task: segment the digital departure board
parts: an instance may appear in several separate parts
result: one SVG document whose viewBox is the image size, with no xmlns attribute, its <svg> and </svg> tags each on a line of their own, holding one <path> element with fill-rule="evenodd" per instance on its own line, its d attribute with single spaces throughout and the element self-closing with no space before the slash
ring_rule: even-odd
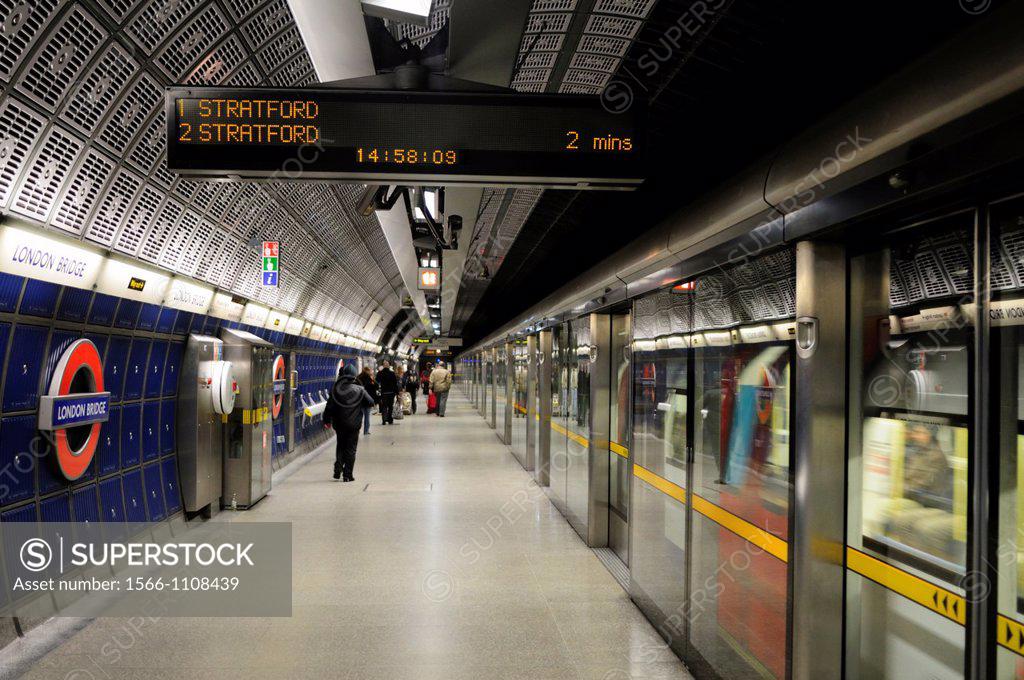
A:
<svg viewBox="0 0 1024 680">
<path fill-rule="evenodd" d="M 617 114 L 606 111 L 596 97 L 507 93 L 453 93 L 326 89 L 247 89 L 171 87 L 166 94 L 168 169 L 186 175 L 301 178 L 336 178 L 380 183 L 435 184 L 531 185 L 629 189 L 643 180 L 645 140 L 642 127 L 643 107 L 636 101 L 630 110 Z"/>
</svg>

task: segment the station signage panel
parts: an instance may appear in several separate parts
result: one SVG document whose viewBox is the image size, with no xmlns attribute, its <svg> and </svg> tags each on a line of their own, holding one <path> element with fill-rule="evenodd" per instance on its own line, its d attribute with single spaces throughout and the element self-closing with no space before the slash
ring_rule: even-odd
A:
<svg viewBox="0 0 1024 680">
<path fill-rule="evenodd" d="M 646 141 L 643 102 L 635 101 L 626 111 L 615 113 L 606 110 L 597 97 L 506 92 L 427 92 L 337 89 L 256 89 L 169 87 L 165 96 L 169 170 L 188 175 L 261 177 L 300 174 L 306 178 L 329 178 L 375 182 L 513 185 L 518 184 L 565 186 L 575 188 L 634 188 L 642 181 Z"/>
<path fill-rule="evenodd" d="M 105 261 L 96 285 L 98 291 L 105 294 L 133 299 L 152 304 L 159 305 L 164 302 L 170 280 L 170 276 L 156 270 L 147 268 L 127 259 L 110 256 Z"/>
<path fill-rule="evenodd" d="M 87 289 L 92 288 L 98 277 L 105 257 L 96 251 L 46 236 L 37 231 L 5 226 L 0 234 L 0 271 L 7 273 L 74 287 Z"/>
<path fill-rule="evenodd" d="M 230 294 L 219 292 L 214 295 L 209 311 L 209 314 L 218 318 L 236 322 L 241 320 L 245 305 L 234 300 Z"/>
<path fill-rule="evenodd" d="M 262 260 L 262 285 L 265 287 L 277 287 L 279 284 L 279 242 L 275 241 L 264 241 L 261 248 Z"/>
<path fill-rule="evenodd" d="M 167 296 L 164 302 L 164 306 L 180 310 L 203 314 L 208 312 L 212 303 L 214 292 L 212 288 L 196 284 L 181 278 L 172 279 L 168 288 Z"/>
<path fill-rule="evenodd" d="M 272 373 L 273 385 L 272 415 L 274 419 L 278 418 L 282 410 L 287 384 L 286 362 L 284 356 L 279 354 L 275 356 L 273 363 L 273 369 Z"/>
<path fill-rule="evenodd" d="M 417 284 L 419 290 L 430 291 L 435 291 L 440 289 L 441 275 L 439 268 L 421 267 L 418 270 Z"/>
<path fill-rule="evenodd" d="M 36 427 L 53 442 L 56 462 L 61 474 L 70 481 L 78 480 L 89 467 L 97 449 L 102 423 L 108 421 L 110 393 L 104 390 L 102 362 L 95 344 L 87 339 L 80 339 L 70 344 L 63 352 L 54 369 L 47 393 L 40 398 Z"/>
<path fill-rule="evenodd" d="M 270 312 L 269 308 L 263 306 L 253 302 L 249 302 L 244 308 L 241 318 L 242 323 L 260 327 L 264 327 Z"/>
</svg>

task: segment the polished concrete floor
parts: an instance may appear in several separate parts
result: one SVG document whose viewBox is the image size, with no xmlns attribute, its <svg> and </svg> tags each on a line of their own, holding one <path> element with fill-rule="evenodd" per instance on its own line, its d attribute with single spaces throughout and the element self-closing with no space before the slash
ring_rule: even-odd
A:
<svg viewBox="0 0 1024 680">
<path fill-rule="evenodd" d="M 354 483 L 344 484 L 330 479 L 334 451 L 324 451 L 275 488 L 270 496 L 244 515 L 244 521 L 287 521 L 293 523 L 293 617 L 272 619 L 160 619 L 131 627 L 125 619 L 97 619 L 38 662 L 25 677 L 75 680 L 193 678 L 280 678 L 437 679 L 489 678 L 624 680 L 628 678 L 689 678 L 687 672 L 603 566 L 548 501 L 457 389 L 444 419 L 421 414 L 384 428 L 375 420 L 370 437 L 361 439 Z M 121 652 L 116 660 L 99 652 L 113 643 Z"/>
</svg>

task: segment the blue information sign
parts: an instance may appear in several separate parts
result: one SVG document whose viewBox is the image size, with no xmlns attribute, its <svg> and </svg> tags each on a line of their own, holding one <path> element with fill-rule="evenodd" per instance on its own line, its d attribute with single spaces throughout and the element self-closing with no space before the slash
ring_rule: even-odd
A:
<svg viewBox="0 0 1024 680">
<path fill-rule="evenodd" d="M 278 284 L 278 271 L 263 271 L 263 286 L 269 286 L 276 287 Z"/>
</svg>

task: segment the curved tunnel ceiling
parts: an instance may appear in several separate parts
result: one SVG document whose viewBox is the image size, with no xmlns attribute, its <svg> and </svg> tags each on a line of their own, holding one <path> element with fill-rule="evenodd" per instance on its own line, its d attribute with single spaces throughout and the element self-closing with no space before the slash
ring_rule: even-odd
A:
<svg viewBox="0 0 1024 680">
<path fill-rule="evenodd" d="M 365 328 L 369 319 L 393 317 L 400 309 L 405 287 L 376 217 L 362 218 L 352 209 L 363 187 L 315 182 L 204 182 L 180 178 L 167 170 L 164 138 L 163 87 L 169 84 L 299 87 L 317 83 L 311 60 L 285 0 L 98 0 L 83 2 L 0 0 L 0 211 L 212 285 L 341 331 L 377 339 L 384 327 Z M 260 286 L 259 242 L 265 239 L 282 241 L 280 288 Z"/>
</svg>

